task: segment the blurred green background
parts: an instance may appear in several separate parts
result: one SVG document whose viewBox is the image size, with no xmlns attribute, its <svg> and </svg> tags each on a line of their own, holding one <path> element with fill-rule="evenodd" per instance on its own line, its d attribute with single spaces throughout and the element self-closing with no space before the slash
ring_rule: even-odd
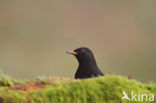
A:
<svg viewBox="0 0 156 103">
<path fill-rule="evenodd" d="M 156 81 L 156 7 L 156 0 L 101 0 L 97 1 L 91 0 L 70 0 L 66 1 L 60 0 L 11 0 L 1 0 L 0 3 L 0 68 L 3 72 L 20 79 L 31 79 L 35 77 L 44 75 L 48 76 L 67 77 L 71 77 L 73 78 L 78 65 L 77 60 L 73 56 L 65 54 L 65 51 L 74 49 L 83 46 L 89 47 L 93 51 L 98 64 L 101 70 L 106 74 L 113 74 L 127 76 L 131 74 L 137 80 L 144 82 Z"/>
</svg>

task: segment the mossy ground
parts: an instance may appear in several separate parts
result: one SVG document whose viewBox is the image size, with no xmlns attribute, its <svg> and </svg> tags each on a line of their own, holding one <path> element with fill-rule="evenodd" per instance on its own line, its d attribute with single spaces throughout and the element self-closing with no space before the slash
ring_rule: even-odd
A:
<svg viewBox="0 0 156 103">
<path fill-rule="evenodd" d="M 128 94 L 132 93 L 130 92 L 132 91 L 137 93 L 138 92 L 143 93 L 152 94 L 156 95 L 156 84 L 143 84 L 134 80 L 132 80 L 119 76 L 115 76 L 107 75 L 103 77 L 94 78 L 90 79 L 78 80 L 73 80 L 69 78 L 56 78 L 40 77 L 33 81 L 29 81 L 27 80 L 23 81 L 19 81 L 15 80 L 8 76 L 1 75 L 0 78 L 0 103 L 134 103 L 127 100 L 122 100 L 121 97 L 123 96 L 122 92 L 124 91 Z M 146 102 L 140 102 L 143 103 L 148 103 Z"/>
</svg>

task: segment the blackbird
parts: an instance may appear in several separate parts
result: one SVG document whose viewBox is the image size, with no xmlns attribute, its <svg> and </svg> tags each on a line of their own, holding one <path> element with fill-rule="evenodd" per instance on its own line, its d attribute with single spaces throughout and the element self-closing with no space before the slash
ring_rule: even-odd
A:
<svg viewBox="0 0 156 103">
<path fill-rule="evenodd" d="M 79 48 L 78 48 L 72 51 L 68 51 L 65 53 L 72 54 L 77 58 L 77 59 L 79 63 L 79 65 L 75 75 L 75 79 L 81 79 L 95 77 L 99 76 L 103 76 L 104 74 L 101 72 L 96 63 L 96 61 L 92 52 L 89 48 L 83 47 Z"/>
</svg>

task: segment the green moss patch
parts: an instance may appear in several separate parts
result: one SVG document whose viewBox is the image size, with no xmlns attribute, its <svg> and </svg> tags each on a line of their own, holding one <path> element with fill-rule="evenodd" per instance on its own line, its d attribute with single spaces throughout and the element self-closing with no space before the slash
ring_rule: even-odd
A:
<svg viewBox="0 0 156 103">
<path fill-rule="evenodd" d="M 73 80 L 69 78 L 41 78 L 37 79 L 34 81 L 28 81 L 22 82 L 24 81 L 18 81 L 18 82 L 11 79 L 12 83 L 8 87 L 8 84 L 10 84 L 10 82 L 6 84 L 2 83 L 2 79 L 0 79 L 0 103 L 132 103 L 134 102 L 122 99 L 123 93 L 124 90 L 126 92 L 129 97 L 132 91 L 136 93 L 152 94 L 156 95 L 156 84 L 143 84 L 134 80 L 130 80 L 126 78 L 119 76 L 115 76 L 107 75 L 107 76 L 95 78 L 79 80 Z M 16 85 L 25 85 L 27 89 L 28 88 L 32 88 L 30 90 L 26 91 L 20 88 L 16 88 L 15 89 Z M 40 88 L 38 89 L 33 89 L 33 87 L 37 87 L 38 85 L 42 85 L 38 87 Z M 137 102 L 140 103 L 148 103 L 145 101 L 141 102 Z"/>
</svg>

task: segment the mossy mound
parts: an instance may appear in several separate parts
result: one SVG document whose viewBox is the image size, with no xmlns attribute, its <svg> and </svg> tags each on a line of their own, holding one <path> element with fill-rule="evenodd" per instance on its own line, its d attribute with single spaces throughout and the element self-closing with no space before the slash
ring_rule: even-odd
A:
<svg viewBox="0 0 156 103">
<path fill-rule="evenodd" d="M 11 87 L 1 86 L 0 89 L 0 103 L 133 103 L 132 101 L 124 100 L 122 99 L 123 93 L 124 90 L 128 95 L 130 95 L 132 90 L 135 93 L 153 94 L 156 95 L 156 84 L 143 84 L 138 82 L 134 80 L 130 80 L 126 78 L 119 76 L 113 76 L 107 75 L 107 76 L 89 79 L 79 80 L 74 80 L 66 78 L 59 79 L 51 82 L 50 83 L 51 79 L 45 79 L 37 81 L 38 83 L 42 82 L 44 86 L 42 88 L 28 91 L 23 91 L 23 89 L 18 89 L 11 85 Z M 148 102 L 144 101 L 140 103 L 146 103 Z"/>
</svg>

